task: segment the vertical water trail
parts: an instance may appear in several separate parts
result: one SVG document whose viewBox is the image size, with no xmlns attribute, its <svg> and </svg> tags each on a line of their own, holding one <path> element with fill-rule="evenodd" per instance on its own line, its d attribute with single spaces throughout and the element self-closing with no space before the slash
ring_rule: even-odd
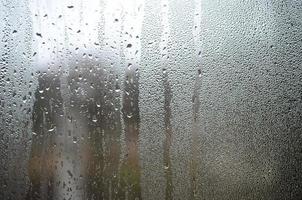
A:
<svg viewBox="0 0 302 200">
<path fill-rule="evenodd" d="M 169 19 L 168 15 L 169 11 L 169 0 L 161 0 L 161 27 L 162 29 L 160 47 L 161 59 L 162 75 L 163 73 L 162 79 L 164 91 L 164 113 L 165 135 L 165 139 L 163 145 L 164 150 L 163 154 L 166 184 L 165 195 L 165 200 L 169 200 L 173 199 L 173 188 L 172 171 L 173 169 L 171 161 L 171 147 L 173 134 L 172 130 L 171 117 L 172 117 L 171 112 L 171 102 L 172 96 L 171 87 L 169 81 L 169 71 L 167 71 L 168 59 L 168 49 L 167 47 L 170 33 L 169 28 Z"/>
<path fill-rule="evenodd" d="M 196 65 L 197 71 L 196 70 L 194 89 L 192 98 L 193 106 L 192 105 L 193 113 L 193 125 L 192 130 L 191 163 L 191 167 L 190 171 L 191 175 L 191 195 L 190 199 L 201 198 L 198 194 L 198 181 L 199 176 L 198 175 L 198 167 L 200 164 L 198 158 L 199 149 L 200 144 L 198 139 L 199 139 L 198 135 L 200 134 L 200 119 L 199 115 L 200 109 L 200 91 L 202 75 L 202 65 L 201 67 L 202 61 L 201 62 L 202 54 L 202 44 L 200 39 L 201 27 L 201 0 L 195 0 L 194 5 L 194 23 L 192 29 L 194 44 L 195 55 L 194 64 Z"/>
<path fill-rule="evenodd" d="M 120 166 L 120 182 L 122 190 L 121 193 L 125 199 L 142 199 L 140 179 L 141 175 L 141 169 L 139 161 L 139 139 L 140 123 L 139 100 L 139 68 L 141 49 L 140 39 L 141 35 L 141 28 L 144 8 L 143 7 L 143 0 L 124 3 L 120 2 L 122 6 L 122 42 L 123 55 L 125 72 L 123 81 L 122 108 L 122 114 L 124 126 L 126 152 L 127 152 Z"/>
</svg>

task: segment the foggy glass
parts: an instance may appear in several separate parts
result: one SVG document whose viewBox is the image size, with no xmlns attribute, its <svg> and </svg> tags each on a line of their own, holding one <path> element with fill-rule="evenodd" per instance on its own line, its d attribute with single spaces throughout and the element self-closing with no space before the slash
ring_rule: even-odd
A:
<svg viewBox="0 0 302 200">
<path fill-rule="evenodd" d="M 213 200 L 302 200 L 302 4 L 299 0 L 284 1 L 278 0 L 114 0 L 2 0 L 0 6 L 0 200 L 115 200 L 193 199 Z"/>
</svg>

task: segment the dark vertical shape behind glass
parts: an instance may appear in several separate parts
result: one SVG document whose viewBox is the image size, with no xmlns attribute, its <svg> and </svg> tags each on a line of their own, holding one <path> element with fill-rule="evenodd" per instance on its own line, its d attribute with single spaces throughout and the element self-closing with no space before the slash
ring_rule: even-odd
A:
<svg viewBox="0 0 302 200">
<path fill-rule="evenodd" d="M 198 159 L 197 156 L 199 152 L 198 151 L 198 135 L 200 131 L 199 127 L 200 121 L 199 113 L 200 111 L 200 103 L 201 105 L 200 99 L 200 95 L 199 93 L 201 85 L 201 69 L 198 69 L 198 74 L 196 77 L 195 86 L 193 95 L 192 99 L 193 107 L 192 106 L 193 112 L 193 117 L 192 138 L 192 145 L 191 149 L 192 153 L 191 166 L 190 170 L 191 170 L 190 174 L 191 182 L 191 195 L 190 199 L 198 199 L 197 194 L 197 180 L 198 182 L 197 178 L 199 175 L 197 173 L 198 165 L 200 164 Z"/>
<path fill-rule="evenodd" d="M 120 173 L 121 179 L 121 186 L 124 191 L 121 191 L 130 199 L 134 199 L 136 198 L 141 199 L 140 174 L 139 155 L 138 150 L 139 128 L 139 121 L 140 123 L 139 114 L 139 108 L 138 103 L 139 93 L 138 70 L 132 70 L 126 72 L 124 84 L 123 105 L 123 116 L 125 127 L 125 131 L 126 149 L 127 153 L 124 161 L 121 165 Z"/>
<path fill-rule="evenodd" d="M 68 82 L 70 86 L 71 94 L 71 106 L 74 113 L 79 113 L 80 117 L 87 127 L 87 131 L 81 134 L 86 138 L 82 148 L 86 151 L 86 158 L 82 158 L 84 163 L 87 159 L 86 168 L 86 173 L 85 177 L 86 181 L 86 193 L 85 198 L 90 199 L 118 199 L 118 193 L 119 184 L 118 179 L 118 172 L 120 152 L 120 144 L 119 140 L 121 130 L 119 101 L 118 101 L 114 90 L 115 84 L 115 78 L 113 74 L 105 73 L 104 66 L 90 61 L 81 61 L 79 65 L 79 70 L 72 70 L 68 78 Z M 86 92 L 86 96 L 79 98 L 81 91 Z M 74 92 L 79 88 L 79 92 Z"/>
<path fill-rule="evenodd" d="M 60 82 L 59 77 L 53 74 L 42 73 L 38 79 L 38 88 L 35 93 L 35 100 L 32 117 L 33 123 L 33 133 L 29 164 L 28 165 L 28 171 L 30 180 L 30 184 L 26 199 L 27 200 L 45 199 L 53 200 L 54 188 L 54 177 L 55 163 L 56 159 L 54 154 L 55 150 L 55 139 L 57 132 L 60 128 L 59 123 L 62 119 L 63 114 L 62 111 L 63 110 L 62 106 L 63 104 L 60 89 Z"/>
</svg>

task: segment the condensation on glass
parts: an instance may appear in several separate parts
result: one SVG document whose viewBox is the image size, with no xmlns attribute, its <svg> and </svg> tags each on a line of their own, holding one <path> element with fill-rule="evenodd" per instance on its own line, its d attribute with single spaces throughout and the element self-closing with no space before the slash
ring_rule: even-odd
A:
<svg viewBox="0 0 302 200">
<path fill-rule="evenodd" d="M 302 1 L 245 0 L 18 0 L 2 1 L 0 6 L 0 200 L 101 200 L 125 199 L 132 200 L 178 199 L 229 200 L 301 200 L 302 194 Z"/>
</svg>

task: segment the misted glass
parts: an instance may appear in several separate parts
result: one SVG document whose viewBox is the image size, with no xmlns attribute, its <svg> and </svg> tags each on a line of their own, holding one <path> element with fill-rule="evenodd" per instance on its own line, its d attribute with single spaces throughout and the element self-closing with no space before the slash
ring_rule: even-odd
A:
<svg viewBox="0 0 302 200">
<path fill-rule="evenodd" d="M 24 0 L 2 0 L 0 6 L 0 200 L 173 200 L 302 200 L 302 1 L 247 0 Z"/>
</svg>

